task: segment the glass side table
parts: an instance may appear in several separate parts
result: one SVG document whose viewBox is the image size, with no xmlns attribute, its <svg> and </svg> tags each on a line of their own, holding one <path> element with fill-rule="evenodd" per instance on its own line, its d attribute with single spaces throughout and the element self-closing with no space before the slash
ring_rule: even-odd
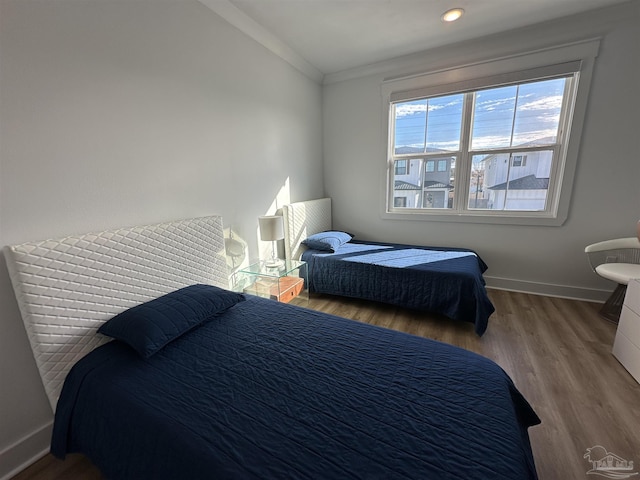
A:
<svg viewBox="0 0 640 480">
<path fill-rule="evenodd" d="M 287 260 L 279 267 L 267 267 L 264 262 L 256 262 L 245 268 L 239 270 L 241 289 L 246 293 L 279 301 L 308 307 L 309 296 L 306 287 L 308 279 L 307 274 L 307 265 L 305 261 Z"/>
</svg>

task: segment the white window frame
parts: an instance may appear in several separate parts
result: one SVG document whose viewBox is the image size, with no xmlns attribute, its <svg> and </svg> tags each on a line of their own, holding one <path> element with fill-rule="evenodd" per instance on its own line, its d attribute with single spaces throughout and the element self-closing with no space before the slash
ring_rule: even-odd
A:
<svg viewBox="0 0 640 480">
<path fill-rule="evenodd" d="M 571 195 L 594 62 L 598 52 L 600 39 L 591 39 L 565 45 L 433 72 L 384 80 L 381 89 L 385 122 L 385 158 L 381 202 L 381 216 L 386 219 L 511 224 L 559 226 L 563 224 L 568 216 Z M 466 208 L 469 187 L 469 172 L 459 167 L 456 171 L 456 201 L 453 209 L 413 209 L 397 208 L 393 206 L 393 162 L 390 153 L 394 140 L 391 124 L 392 104 L 406 100 L 473 91 L 488 87 L 525 82 L 531 80 L 567 74 L 575 71 L 574 86 L 569 103 L 572 108 L 561 122 L 566 134 L 554 163 L 549 185 L 547 209 L 543 211 L 478 210 Z"/>
</svg>

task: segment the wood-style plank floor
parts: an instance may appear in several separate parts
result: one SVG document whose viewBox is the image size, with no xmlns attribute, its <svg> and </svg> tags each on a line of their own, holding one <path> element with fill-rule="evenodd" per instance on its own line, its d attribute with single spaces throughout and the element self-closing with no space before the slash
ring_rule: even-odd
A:
<svg viewBox="0 0 640 480">
<path fill-rule="evenodd" d="M 471 324 L 464 324 L 427 314 L 369 302 L 313 294 L 309 302 L 309 308 L 454 344 L 493 359 L 508 373 L 542 419 L 542 424 L 528 429 L 540 480 L 587 479 L 591 465 L 584 457 L 587 448 L 599 445 L 636 465 L 635 471 L 640 470 L 640 386 L 610 353 L 617 327 L 598 316 L 599 304 L 496 290 L 489 290 L 490 297 L 496 307 L 484 337 L 476 337 Z M 48 455 L 17 476 L 13 480 L 99 480 L 103 477 L 82 455 L 71 455 L 63 462 Z"/>
</svg>

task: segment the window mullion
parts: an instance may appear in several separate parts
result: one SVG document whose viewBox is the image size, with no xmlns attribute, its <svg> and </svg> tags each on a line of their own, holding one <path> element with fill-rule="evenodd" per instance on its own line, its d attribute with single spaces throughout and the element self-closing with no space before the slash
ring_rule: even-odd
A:
<svg viewBox="0 0 640 480">
<path fill-rule="evenodd" d="M 469 195 L 469 190 L 471 166 L 471 156 L 470 152 L 471 148 L 470 142 L 471 140 L 474 97 L 474 93 L 466 93 L 464 97 L 464 102 L 462 116 L 462 121 L 460 151 L 456 165 L 456 171 L 454 203 L 454 209 L 459 212 L 464 212 L 468 210 L 466 200 Z"/>
<path fill-rule="evenodd" d="M 395 168 L 396 153 L 395 150 L 395 131 L 396 133 L 395 116 L 396 108 L 395 104 L 390 104 L 388 121 L 390 126 L 388 136 L 387 168 L 387 196 L 386 207 L 388 210 L 394 206 L 394 190 Z"/>
<path fill-rule="evenodd" d="M 429 101 L 427 98 L 426 103 L 425 119 L 424 134 L 424 153 L 428 152 L 427 145 L 427 133 L 428 129 L 429 113 Z"/>
<path fill-rule="evenodd" d="M 426 160 L 423 158 L 420 162 L 420 168 L 419 179 L 420 177 L 419 186 L 420 186 L 418 198 L 416 208 L 422 208 L 424 200 L 424 184 L 426 165 Z"/>
</svg>

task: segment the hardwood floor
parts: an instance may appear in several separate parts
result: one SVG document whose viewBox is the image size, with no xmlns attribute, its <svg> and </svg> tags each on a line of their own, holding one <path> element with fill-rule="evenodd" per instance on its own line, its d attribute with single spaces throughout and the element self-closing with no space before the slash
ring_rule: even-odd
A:
<svg viewBox="0 0 640 480">
<path fill-rule="evenodd" d="M 636 465 L 635 471 L 640 470 L 640 386 L 611 354 L 616 326 L 598 316 L 599 304 L 496 290 L 489 290 L 490 297 L 496 307 L 484 337 L 476 337 L 471 324 L 464 324 L 426 314 L 363 301 L 318 295 L 310 297 L 309 308 L 446 342 L 477 352 L 494 360 L 508 373 L 542 419 L 542 424 L 528 429 L 540 480 L 586 479 L 592 464 L 583 458 L 587 448 L 599 445 Z M 79 455 L 71 455 L 63 462 L 48 455 L 17 476 L 13 480 L 98 480 L 102 477 L 86 458 Z"/>
</svg>

